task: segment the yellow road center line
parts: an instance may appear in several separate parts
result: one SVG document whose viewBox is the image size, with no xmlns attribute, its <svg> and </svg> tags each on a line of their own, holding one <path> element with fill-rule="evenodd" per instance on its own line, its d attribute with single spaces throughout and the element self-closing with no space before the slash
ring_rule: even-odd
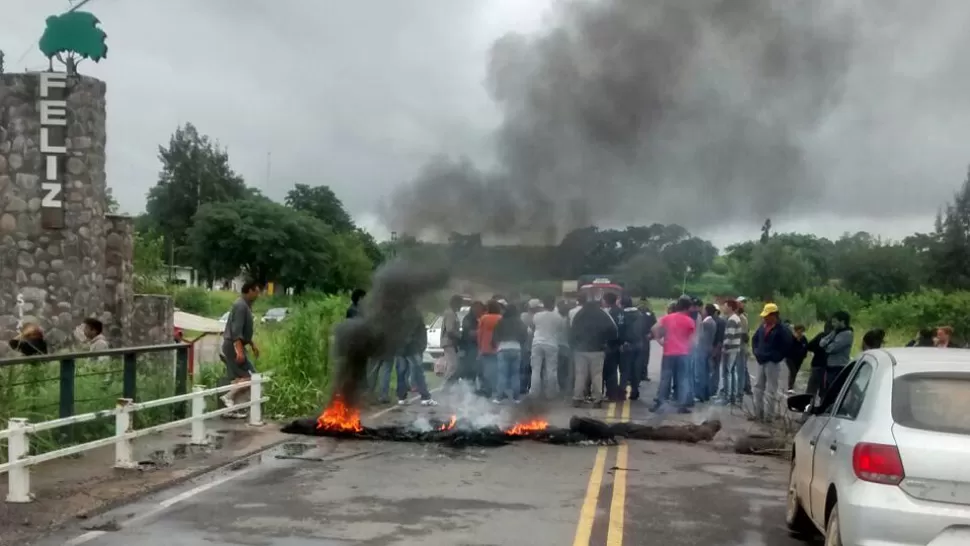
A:
<svg viewBox="0 0 970 546">
<path fill-rule="evenodd" d="M 608 446 L 599 446 L 591 472 L 584 501 L 580 513 L 574 540 L 573 546 L 588 546 L 591 538 L 592 527 L 595 521 L 596 511 L 604 474 Z M 616 404 L 611 402 L 607 408 L 607 418 L 612 418 L 615 412 Z"/>
<path fill-rule="evenodd" d="M 623 542 L 625 510 L 625 495 L 628 459 L 628 444 L 624 441 L 617 449 L 616 469 L 614 473 L 613 491 L 610 510 L 609 523 L 606 542 L 607 546 L 622 546 Z M 627 399 L 623 404 L 622 413 L 622 421 L 629 421 L 630 413 L 630 403 Z"/>
</svg>

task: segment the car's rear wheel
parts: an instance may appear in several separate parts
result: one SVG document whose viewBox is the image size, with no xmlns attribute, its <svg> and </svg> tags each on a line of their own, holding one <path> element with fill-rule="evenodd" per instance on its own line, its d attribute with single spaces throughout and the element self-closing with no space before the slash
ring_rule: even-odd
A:
<svg viewBox="0 0 970 546">
<path fill-rule="evenodd" d="M 839 517 L 838 504 L 836 503 L 832 508 L 826 527 L 824 546 L 843 546 L 841 535 L 840 519 Z"/>
<path fill-rule="evenodd" d="M 793 458 L 791 465 L 787 497 L 786 516 L 785 520 L 786 526 L 791 533 L 797 535 L 810 536 L 815 534 L 816 530 L 811 520 L 803 508 L 797 494 L 795 475 L 795 462 Z"/>
</svg>

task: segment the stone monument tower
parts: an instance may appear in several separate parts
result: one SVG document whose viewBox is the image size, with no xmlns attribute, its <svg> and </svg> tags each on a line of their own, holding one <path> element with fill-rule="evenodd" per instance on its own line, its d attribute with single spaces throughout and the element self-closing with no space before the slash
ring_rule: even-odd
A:
<svg viewBox="0 0 970 546">
<path fill-rule="evenodd" d="M 40 46 L 47 57 L 65 61 L 67 72 L 44 72 L 0 74 L 0 339 L 9 340 L 22 322 L 36 322 L 45 330 L 49 344 L 56 349 L 72 343 L 72 332 L 86 316 L 101 319 L 112 343 L 124 343 L 132 309 L 131 268 L 133 231 L 131 218 L 107 215 L 105 160 L 106 85 L 102 81 L 75 73 L 79 58 L 98 60 L 106 55 L 105 34 L 97 26 L 98 20 L 89 13 L 74 11 L 49 18 Z M 6 343 L 1 343 L 0 354 L 6 349 Z"/>
</svg>

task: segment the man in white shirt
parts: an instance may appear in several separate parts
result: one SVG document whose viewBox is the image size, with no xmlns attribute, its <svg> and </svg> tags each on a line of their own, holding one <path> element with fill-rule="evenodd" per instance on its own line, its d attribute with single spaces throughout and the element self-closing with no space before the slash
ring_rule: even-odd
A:
<svg viewBox="0 0 970 546">
<path fill-rule="evenodd" d="M 544 298 L 542 301 L 543 309 L 532 316 L 533 328 L 533 340 L 531 350 L 531 359 L 532 373 L 530 394 L 537 397 L 551 398 L 557 395 L 559 389 L 558 378 L 558 353 L 565 320 L 556 309 L 554 298 Z"/>
</svg>

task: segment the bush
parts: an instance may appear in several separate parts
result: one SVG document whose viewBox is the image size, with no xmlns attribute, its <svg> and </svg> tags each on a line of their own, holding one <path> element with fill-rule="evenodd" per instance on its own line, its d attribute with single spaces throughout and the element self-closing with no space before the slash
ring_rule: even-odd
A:
<svg viewBox="0 0 970 546">
<path fill-rule="evenodd" d="M 809 304 L 814 306 L 816 313 L 816 319 L 822 321 L 826 320 L 836 312 L 841 310 L 847 312 L 854 317 L 862 310 L 864 303 L 861 297 L 854 293 L 834 286 L 825 285 L 811 288 L 801 294 Z"/>
<path fill-rule="evenodd" d="M 319 298 L 305 299 L 293 309 L 290 317 L 275 328 L 261 329 L 256 342 L 262 352 L 256 369 L 273 372 L 266 415 L 277 418 L 315 415 L 326 402 L 333 370 L 331 353 L 334 327 L 344 320 L 349 298 L 342 296 L 326 296 Z"/>
<path fill-rule="evenodd" d="M 206 289 L 199 287 L 184 287 L 175 292 L 174 297 L 174 306 L 184 312 L 200 315 L 206 315 L 210 314 L 210 300 L 209 293 Z"/>
<path fill-rule="evenodd" d="M 970 335 L 970 292 L 958 292 L 946 293 L 936 290 L 929 290 L 907 294 L 895 299 L 875 298 L 860 315 L 861 322 L 885 329 L 893 328 L 906 330 L 913 335 L 921 328 L 934 328 L 941 325 L 953 326 L 959 339 L 967 339 Z"/>
</svg>

